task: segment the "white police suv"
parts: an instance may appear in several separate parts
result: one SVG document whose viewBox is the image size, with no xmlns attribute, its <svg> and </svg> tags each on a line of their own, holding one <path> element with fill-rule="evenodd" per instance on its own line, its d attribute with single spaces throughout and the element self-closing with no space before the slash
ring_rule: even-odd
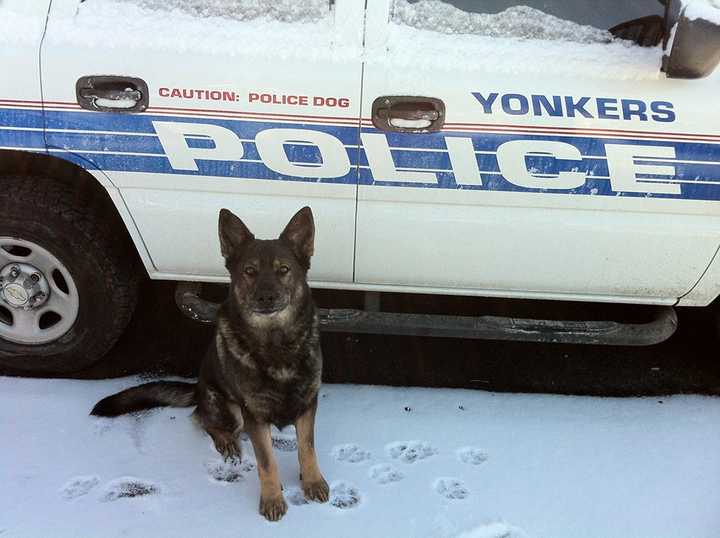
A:
<svg viewBox="0 0 720 538">
<path fill-rule="evenodd" d="M 83 368 L 107 352 L 132 315 L 140 276 L 185 282 L 226 282 L 216 231 L 218 210 L 224 206 L 239 214 L 260 237 L 275 237 L 290 215 L 305 204 L 313 207 L 318 233 L 311 277 L 314 287 L 348 290 L 644 304 L 659 306 L 657 319 L 645 327 L 606 323 L 568 323 L 508 318 L 399 315 L 375 311 L 323 311 L 323 324 L 336 329 L 598 343 L 652 343 L 667 337 L 675 327 L 673 305 L 708 306 L 720 293 L 720 69 L 720 0 L 235 0 L 0 0 L 0 363 L 45 372 Z M 187 285 L 178 294 L 187 313 L 209 319 L 213 310 Z"/>
</svg>

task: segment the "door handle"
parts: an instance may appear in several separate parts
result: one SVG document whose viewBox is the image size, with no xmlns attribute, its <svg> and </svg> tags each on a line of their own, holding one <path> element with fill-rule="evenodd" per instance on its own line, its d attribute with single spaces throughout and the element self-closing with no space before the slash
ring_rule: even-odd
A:
<svg viewBox="0 0 720 538">
<path fill-rule="evenodd" d="M 126 113 L 145 111 L 148 105 L 148 86 L 142 79 L 132 77 L 112 76 L 86 76 L 79 79 L 76 84 L 76 94 L 78 103 L 82 108 L 93 111 L 116 112 Z"/>
<path fill-rule="evenodd" d="M 441 129 L 444 123 L 445 113 L 445 106 L 443 101 L 438 98 L 405 96 L 382 96 L 375 99 L 372 106 L 372 117 L 373 125 L 380 130 L 407 133 L 424 133 L 437 131 Z"/>
</svg>

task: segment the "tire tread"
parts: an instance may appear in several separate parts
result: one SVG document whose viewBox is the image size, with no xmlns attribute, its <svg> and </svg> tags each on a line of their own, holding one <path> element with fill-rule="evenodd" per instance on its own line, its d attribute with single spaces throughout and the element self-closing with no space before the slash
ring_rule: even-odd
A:
<svg viewBox="0 0 720 538">
<path fill-rule="evenodd" d="M 78 236 L 69 239 L 75 243 L 81 240 L 85 251 L 92 252 L 96 262 L 102 267 L 106 287 L 112 290 L 111 304 L 115 312 L 111 327 L 106 327 L 101 333 L 90 339 L 90 345 L 78 351 L 82 356 L 73 362 L 72 370 L 55 367 L 55 371 L 73 371 L 89 365 L 107 353 L 121 335 L 131 318 L 137 302 L 139 282 L 142 274 L 137 254 L 123 230 L 117 230 L 118 220 L 107 214 L 107 202 L 96 192 L 90 189 L 82 189 L 73 184 L 44 177 L 11 176 L 0 178 L 0 215 L 22 216 L 17 209 L 30 207 L 34 215 L 55 215 L 69 226 Z M 9 355 L 0 350 L 0 357 Z M 10 352 L 10 357 L 17 354 Z"/>
</svg>

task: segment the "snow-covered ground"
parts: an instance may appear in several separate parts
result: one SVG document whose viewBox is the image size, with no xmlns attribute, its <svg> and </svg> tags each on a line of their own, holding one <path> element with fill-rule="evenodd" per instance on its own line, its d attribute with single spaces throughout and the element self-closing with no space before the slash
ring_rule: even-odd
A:
<svg viewBox="0 0 720 538">
<path fill-rule="evenodd" d="M 623 538 L 716 538 L 720 524 L 720 399 L 694 396 L 627 399 L 498 394 L 462 390 L 410 389 L 332 385 L 323 387 L 316 432 L 320 464 L 333 490 L 330 504 L 306 504 L 300 494 L 293 432 L 276 433 L 276 448 L 290 511 L 280 523 L 268 523 L 257 514 L 259 486 L 249 442 L 244 442 L 246 462 L 233 468 L 221 462 L 208 439 L 190 423 L 190 409 L 165 409 L 113 420 L 88 417 L 89 410 L 98 398 L 138 382 L 137 378 L 102 381 L 39 380 L 0 378 L 0 433 L 3 442 L 0 470 L 0 537 L 261 537 L 306 537 Z"/>
</svg>

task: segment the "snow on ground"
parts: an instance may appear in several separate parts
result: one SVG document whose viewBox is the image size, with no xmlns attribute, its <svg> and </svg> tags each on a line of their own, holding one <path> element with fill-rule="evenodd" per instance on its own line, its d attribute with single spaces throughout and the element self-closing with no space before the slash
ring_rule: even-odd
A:
<svg viewBox="0 0 720 538">
<path fill-rule="evenodd" d="M 0 378 L 0 427 L 3 463 L 0 467 L 0 537 L 104 537 L 126 536 L 219 537 L 302 536 L 342 538 L 366 537 L 521 538 L 715 538 L 720 527 L 720 399 L 694 396 L 624 399 L 483 393 L 463 390 L 413 389 L 331 385 L 322 388 L 317 427 L 319 462 L 332 488 L 330 504 L 306 503 L 300 492 L 293 431 L 276 432 L 275 445 L 289 509 L 281 523 L 268 523 L 257 514 L 259 486 L 250 444 L 245 440 L 245 462 L 235 466 L 222 463 L 207 437 L 190 423 L 190 409 L 166 409 L 115 419 L 88 417 L 88 411 L 99 398 L 140 381 L 136 378 L 102 381 L 39 380 Z"/>
</svg>

